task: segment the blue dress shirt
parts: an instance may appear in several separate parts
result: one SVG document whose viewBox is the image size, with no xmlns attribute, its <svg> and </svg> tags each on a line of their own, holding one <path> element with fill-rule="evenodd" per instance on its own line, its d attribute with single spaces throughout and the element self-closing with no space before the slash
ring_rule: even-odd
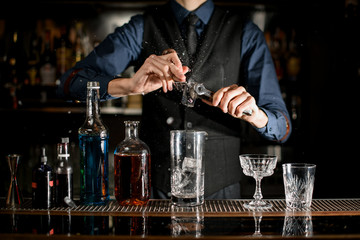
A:
<svg viewBox="0 0 360 240">
<path fill-rule="evenodd" d="M 58 95 L 65 98 L 65 93 L 73 98 L 84 101 L 85 100 L 86 86 L 87 81 L 98 81 L 100 84 L 100 94 L 103 101 L 114 98 L 107 93 L 107 86 L 109 82 L 116 77 L 120 76 L 125 69 L 138 59 L 142 49 L 142 45 L 144 28 L 144 20 L 143 15 L 137 15 L 132 17 L 130 21 L 122 26 L 115 29 L 115 31 L 107 36 L 84 60 L 77 63 L 75 67 L 66 72 L 61 78 L 61 83 L 58 89 Z M 253 22 L 249 21 L 244 25 L 242 37 L 242 51 L 240 57 L 247 70 L 246 75 L 248 81 L 260 81 L 260 89 L 248 89 L 249 93 L 255 97 L 258 106 L 265 112 L 268 117 L 268 122 L 266 126 L 262 128 L 254 128 L 265 138 L 273 141 L 284 142 L 288 139 L 291 131 L 291 125 L 289 119 L 289 115 L 282 97 L 272 59 L 262 32 Z M 199 18 L 196 28 L 199 37 L 210 19 L 214 9 L 214 5 L 212 0 L 208 0 L 197 9 L 194 12 Z M 184 8 L 174 0 L 170 0 L 170 5 L 182 32 L 184 32 L 183 21 L 190 12 Z"/>
</svg>

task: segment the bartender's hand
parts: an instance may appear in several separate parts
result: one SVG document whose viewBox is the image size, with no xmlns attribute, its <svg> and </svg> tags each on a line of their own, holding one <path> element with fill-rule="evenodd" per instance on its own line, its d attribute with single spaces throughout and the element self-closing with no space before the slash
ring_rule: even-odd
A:
<svg viewBox="0 0 360 240">
<path fill-rule="evenodd" d="M 144 63 L 132 78 L 116 78 L 109 82 L 108 89 L 108 93 L 115 97 L 119 97 L 127 95 L 136 94 L 145 94 L 153 91 L 158 89 L 162 87 L 164 92 L 170 91 L 173 89 L 172 85 L 174 81 L 184 82 L 186 79 L 185 74 L 189 71 L 189 67 L 183 66 L 177 54 L 174 50 L 170 49 L 159 56 L 155 55 L 151 55 L 146 59 Z"/>
<path fill-rule="evenodd" d="M 219 89 L 218 91 L 214 93 L 212 102 L 205 102 L 213 106 L 219 107 L 224 113 L 227 113 L 234 117 L 242 119 L 250 123 L 254 126 L 258 128 L 265 127 L 268 121 L 268 117 L 257 105 L 254 97 L 249 94 L 244 87 L 235 84 L 230 86 Z M 251 110 L 252 112 L 251 116 L 242 113 L 247 110 Z"/>
</svg>

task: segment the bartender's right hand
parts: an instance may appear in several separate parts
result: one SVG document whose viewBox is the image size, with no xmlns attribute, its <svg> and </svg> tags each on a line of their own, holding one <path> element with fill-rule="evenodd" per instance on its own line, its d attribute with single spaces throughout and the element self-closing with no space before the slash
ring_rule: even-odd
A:
<svg viewBox="0 0 360 240">
<path fill-rule="evenodd" d="M 162 87 L 164 92 L 171 91 L 173 88 L 172 83 L 175 81 L 184 82 L 186 79 L 185 74 L 189 71 L 189 67 L 183 66 L 177 54 L 174 50 L 170 49 L 164 54 L 159 56 L 155 55 L 151 55 L 146 59 L 144 63 L 132 78 L 116 78 L 109 82 L 108 89 L 109 94 L 115 97 L 119 97 L 127 95 L 138 94 L 145 94 L 153 91 L 158 89 Z"/>
</svg>

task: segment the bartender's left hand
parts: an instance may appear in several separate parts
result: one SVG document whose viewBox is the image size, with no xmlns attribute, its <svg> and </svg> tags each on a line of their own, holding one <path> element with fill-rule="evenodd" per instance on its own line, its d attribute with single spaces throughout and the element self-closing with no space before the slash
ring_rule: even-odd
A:
<svg viewBox="0 0 360 240">
<path fill-rule="evenodd" d="M 218 107 L 225 113 L 227 113 L 236 118 L 238 118 L 246 121 L 258 128 L 265 127 L 268 121 L 268 117 L 257 105 L 254 97 L 249 94 L 244 87 L 233 84 L 233 85 L 219 89 L 218 91 L 214 93 L 212 102 L 204 101 L 210 105 Z M 249 110 L 253 111 L 252 112 L 251 116 L 242 113 Z"/>
</svg>

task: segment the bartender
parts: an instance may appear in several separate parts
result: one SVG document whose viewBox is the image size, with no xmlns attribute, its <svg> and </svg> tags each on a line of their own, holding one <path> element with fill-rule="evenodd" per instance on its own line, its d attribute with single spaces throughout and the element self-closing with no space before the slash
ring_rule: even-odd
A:
<svg viewBox="0 0 360 240">
<path fill-rule="evenodd" d="M 61 77 L 61 83 L 58 89 L 58 95 L 64 98 L 85 101 L 87 81 L 100 81 L 100 94 L 103 101 L 133 94 L 143 94 L 143 106 L 140 138 L 151 148 L 153 198 L 168 198 L 170 190 L 170 149 L 169 145 L 170 131 L 176 129 L 202 130 L 208 133 L 205 151 L 205 199 L 233 199 L 240 198 L 240 186 L 241 168 L 239 164 L 241 121 L 246 121 L 262 136 L 267 140 L 281 143 L 287 140 L 291 131 L 289 115 L 281 95 L 274 66 L 262 32 L 255 24 L 239 15 L 215 6 L 211 0 L 171 0 L 165 5 L 147 10 L 144 14 L 133 16 L 127 24 L 117 28 L 110 34 L 83 60 L 79 62 Z M 203 83 L 205 87 L 215 92 L 212 101 L 197 100 L 194 108 L 189 108 L 181 104 L 181 93 L 174 89 L 173 82 L 187 82 L 190 78 L 195 81 Z M 130 65 L 135 66 L 136 71 L 132 78 L 121 78 L 121 73 Z M 252 115 L 242 114 L 250 110 Z"/>
</svg>

